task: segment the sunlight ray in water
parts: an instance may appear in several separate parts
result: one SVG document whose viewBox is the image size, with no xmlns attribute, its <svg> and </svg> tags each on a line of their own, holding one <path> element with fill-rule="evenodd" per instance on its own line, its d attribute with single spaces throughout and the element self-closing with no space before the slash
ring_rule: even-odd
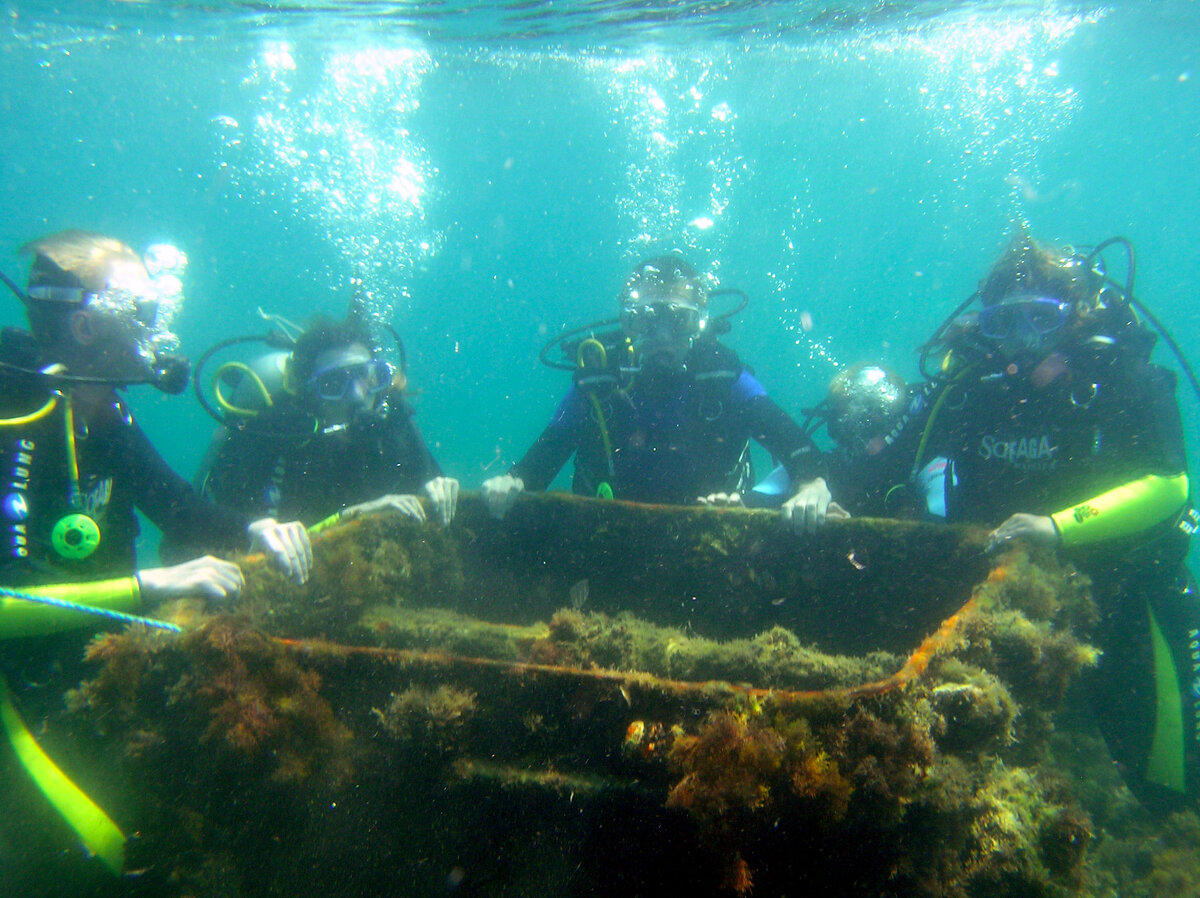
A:
<svg viewBox="0 0 1200 898">
<path fill-rule="evenodd" d="M 222 166 L 230 171 L 239 191 L 262 203 L 285 202 L 338 251 L 345 268 L 325 273 L 332 286 L 351 281 L 374 318 L 386 323 L 409 302 L 408 277 L 417 261 L 436 253 L 441 238 L 427 224 L 428 204 L 436 195 L 436 171 L 421 140 L 410 129 L 410 118 L 419 108 L 423 79 L 437 66 L 428 51 L 413 47 L 390 48 L 368 47 L 299 60 L 287 44 L 268 45 L 253 64 L 243 84 L 257 96 L 258 114 L 245 128 L 225 115 L 215 120 L 222 139 Z"/>
<path fill-rule="evenodd" d="M 626 181 L 616 200 L 627 232 L 624 254 L 627 264 L 655 249 L 677 248 L 702 255 L 715 273 L 726 238 L 726 217 L 736 203 L 739 186 L 751 174 L 736 142 L 737 111 L 729 103 L 729 57 L 719 50 L 712 53 L 683 58 L 650 52 L 634 55 L 582 60 L 604 101 L 611 105 L 613 133 L 621 135 Z"/>
</svg>

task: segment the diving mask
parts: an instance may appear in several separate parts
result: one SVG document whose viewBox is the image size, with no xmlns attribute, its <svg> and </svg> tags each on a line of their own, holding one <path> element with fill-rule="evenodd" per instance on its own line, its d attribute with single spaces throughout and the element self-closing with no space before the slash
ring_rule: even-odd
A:
<svg viewBox="0 0 1200 898">
<path fill-rule="evenodd" d="M 1006 298 L 999 303 L 983 308 L 978 315 L 979 330 L 983 337 L 999 342 L 1015 337 L 1026 339 L 1039 339 L 1057 331 L 1069 320 L 1072 309 L 1071 303 L 1032 294 L 1017 294 Z"/>
<path fill-rule="evenodd" d="M 891 429 L 907 405 L 908 393 L 903 380 L 883 367 L 872 365 L 858 365 L 844 370 L 837 375 L 831 385 L 828 399 L 829 409 L 827 429 L 831 438 L 841 446 L 857 449 L 869 446 L 874 439 L 880 438 Z"/>
<path fill-rule="evenodd" d="M 635 338 L 652 336 L 665 337 L 696 337 L 703 329 L 707 319 L 698 307 L 676 302 L 654 302 L 649 304 L 627 304 L 622 307 L 620 318 L 621 325 L 627 335 Z"/>
<path fill-rule="evenodd" d="M 332 402 L 343 400 L 360 384 L 365 396 L 374 396 L 388 389 L 392 384 L 394 369 L 390 363 L 382 359 L 371 360 L 349 364 L 330 365 L 317 371 L 308 379 L 308 386 L 319 399 Z"/>
</svg>

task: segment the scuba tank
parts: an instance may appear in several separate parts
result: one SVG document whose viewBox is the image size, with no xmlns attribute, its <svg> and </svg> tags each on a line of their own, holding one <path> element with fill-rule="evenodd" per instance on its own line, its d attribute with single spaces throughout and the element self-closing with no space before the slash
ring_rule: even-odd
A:
<svg viewBox="0 0 1200 898">
<path fill-rule="evenodd" d="M 218 369 L 213 379 L 213 390 L 219 404 L 226 415 L 253 416 L 274 405 L 276 397 L 288 390 L 288 368 L 291 351 L 276 349 L 262 354 L 247 363 L 237 362 L 227 362 Z"/>
</svg>

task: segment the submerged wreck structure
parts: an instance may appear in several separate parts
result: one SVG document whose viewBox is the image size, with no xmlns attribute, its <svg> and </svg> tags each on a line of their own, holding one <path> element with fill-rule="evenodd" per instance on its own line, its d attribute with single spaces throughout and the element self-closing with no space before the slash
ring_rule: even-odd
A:
<svg viewBox="0 0 1200 898">
<path fill-rule="evenodd" d="M 503 522 L 490 521 L 477 497 L 465 497 L 454 525 L 445 529 L 394 516 L 364 517 L 325 532 L 314 542 L 315 576 L 301 588 L 281 578 L 259 559 L 244 559 L 248 590 L 234 607 L 217 610 L 186 602 L 162 610 L 185 631 L 174 635 L 135 627 L 96 636 L 87 646 L 85 672 L 48 725 L 77 748 L 74 761 L 127 833 L 126 874 L 111 894 L 223 896 L 294 895 L 697 895 L 1038 896 L 1184 894 L 1194 887 L 1198 825 L 1190 814 L 1152 830 L 1112 772 L 1076 688 L 1098 656 L 1087 637 L 1096 615 L 1085 578 L 1021 547 L 988 558 L 976 530 L 879 520 L 836 522 L 814 537 L 795 538 L 767 512 L 650 507 L 548 495 L 524 497 Z"/>
</svg>

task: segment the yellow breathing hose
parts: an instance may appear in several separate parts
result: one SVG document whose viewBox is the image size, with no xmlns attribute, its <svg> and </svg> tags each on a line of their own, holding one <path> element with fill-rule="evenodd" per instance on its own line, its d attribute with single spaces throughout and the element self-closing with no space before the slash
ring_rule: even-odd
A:
<svg viewBox="0 0 1200 898">
<path fill-rule="evenodd" d="M 613 473 L 613 452 L 606 419 L 601 405 L 594 391 L 588 390 L 588 396 L 592 404 L 594 418 L 599 427 L 603 446 L 605 451 L 610 478 Z M 585 348 L 595 348 L 599 354 L 599 367 L 602 371 L 607 365 L 607 353 L 602 343 L 594 338 L 589 338 L 580 343 L 577 352 L 576 364 L 582 371 L 587 368 L 585 353 Z"/>
<path fill-rule="evenodd" d="M 273 407 L 273 398 L 261 377 L 246 364 L 239 362 L 228 362 L 220 367 L 213 375 L 213 389 L 217 402 L 224 411 L 242 417 L 252 417 L 257 415 L 259 411 L 252 409 L 244 409 L 234 405 L 224 395 L 221 388 L 223 375 L 229 371 L 240 371 L 245 376 L 250 378 L 261 394 L 266 407 Z"/>
<path fill-rule="evenodd" d="M 57 404 L 59 397 L 57 393 L 53 393 L 42 407 L 32 412 L 24 415 L 0 420 L 0 426 L 22 426 L 26 424 L 33 423 L 45 417 L 53 411 Z"/>
<path fill-rule="evenodd" d="M 41 792 L 77 835 L 88 852 L 97 857 L 113 875 L 121 876 L 124 866 L 125 836 L 111 818 L 68 778 L 38 744 L 15 708 L 6 679 L 0 674 L 0 722 L 19 761 Z M 65 406 L 65 427 L 70 480 L 74 498 L 78 492 L 78 469 L 75 453 L 73 408 L 68 394 Z M 47 416 L 58 406 L 59 394 L 55 393 L 38 409 L 28 414 L 0 420 L 0 426 L 21 426 L 35 422 Z"/>
</svg>

